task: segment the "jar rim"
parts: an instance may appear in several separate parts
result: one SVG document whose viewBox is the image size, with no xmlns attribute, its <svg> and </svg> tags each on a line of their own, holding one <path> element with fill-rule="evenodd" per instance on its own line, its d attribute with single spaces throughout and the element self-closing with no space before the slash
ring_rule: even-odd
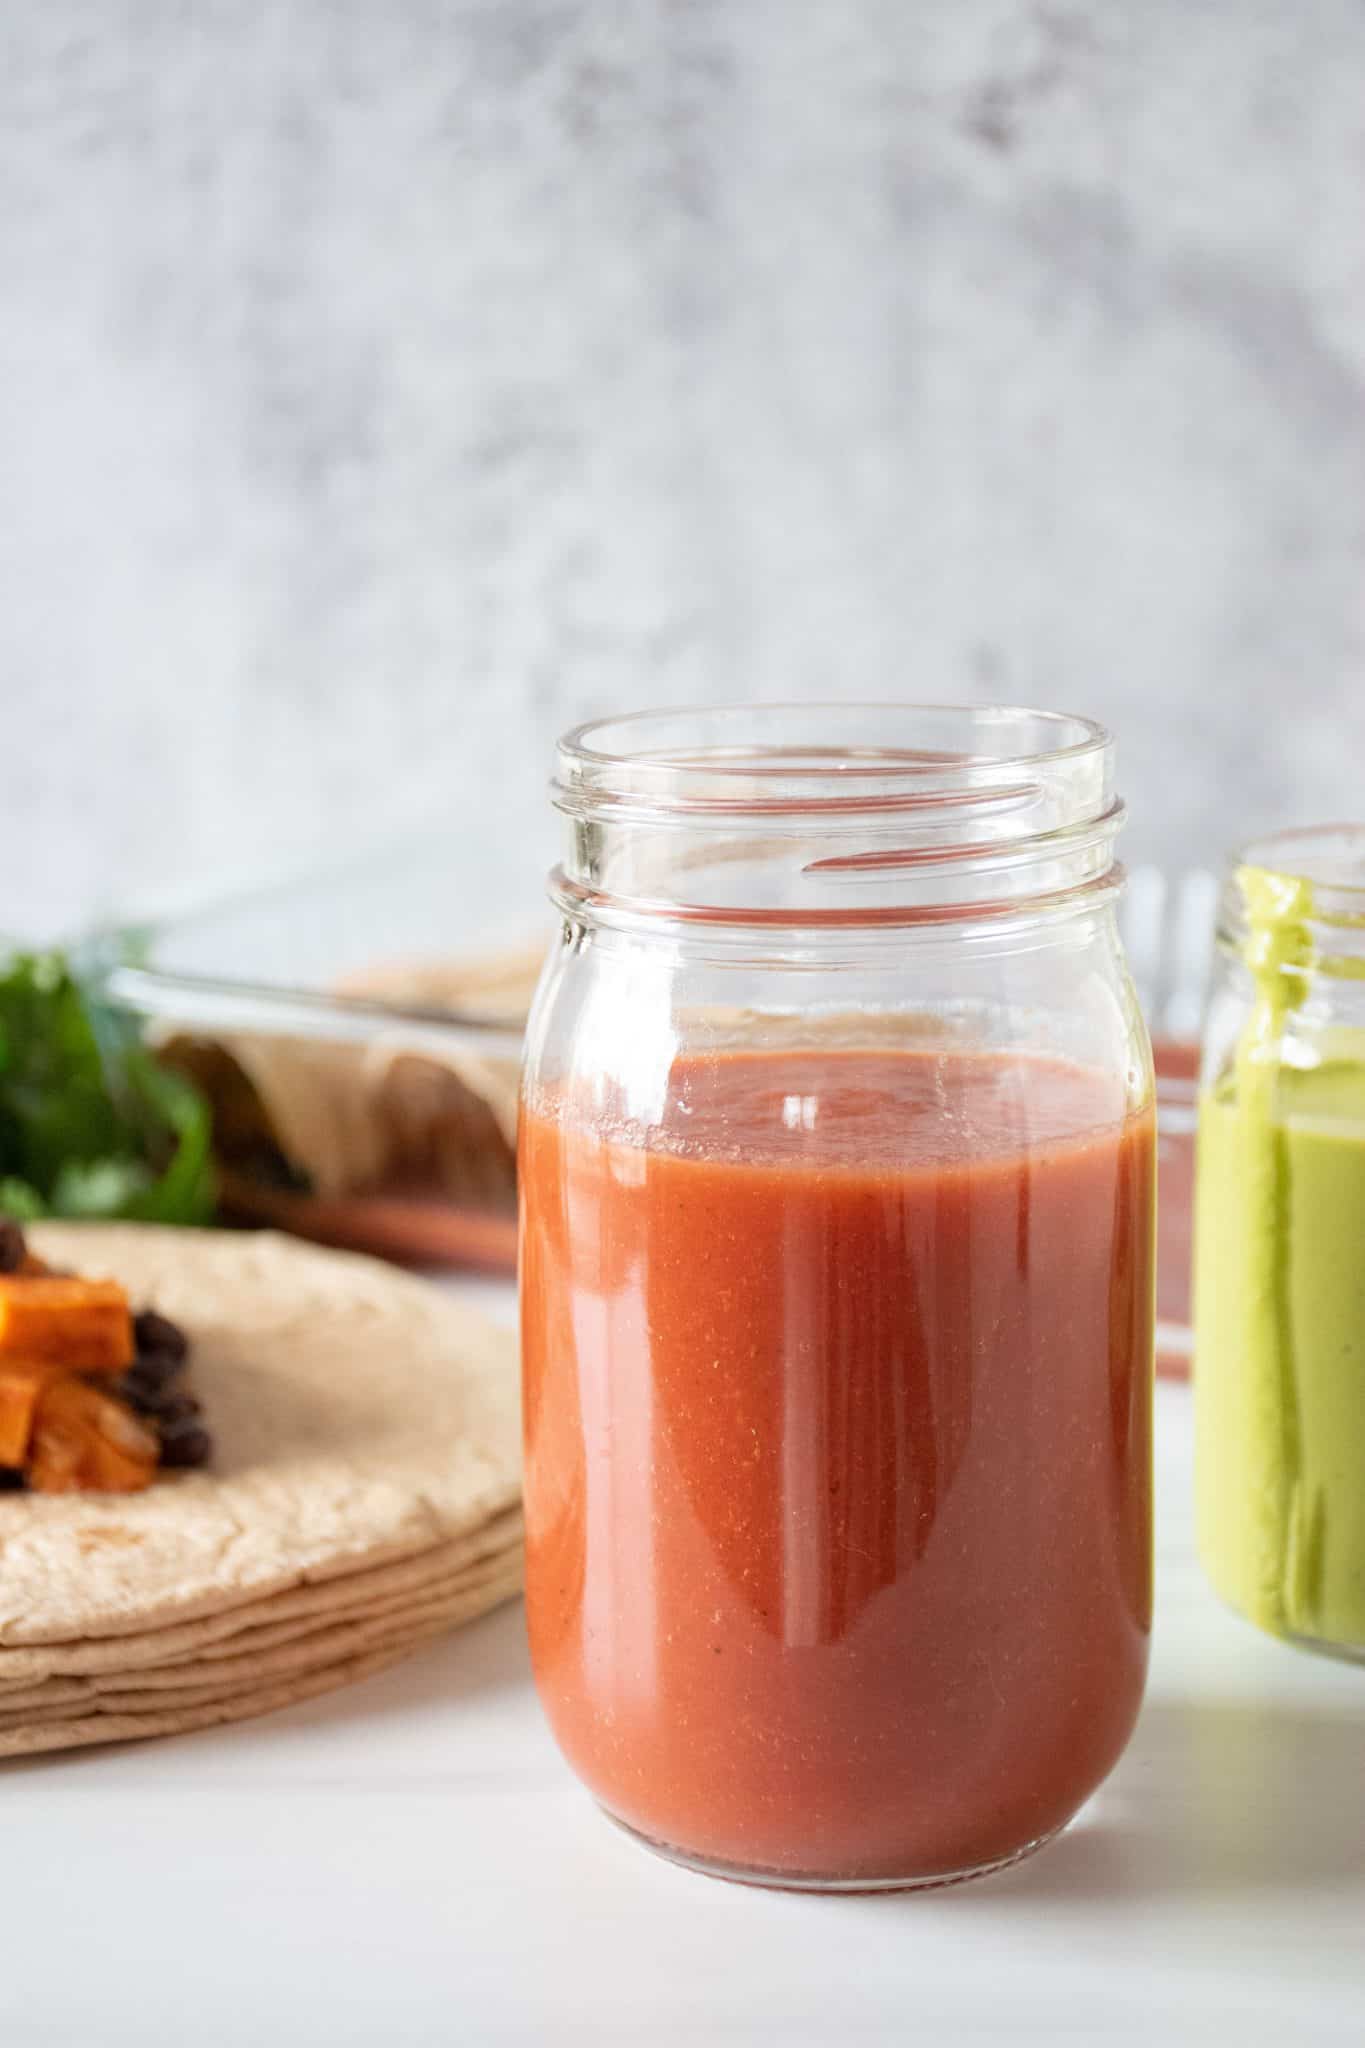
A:
<svg viewBox="0 0 1365 2048">
<path fill-rule="evenodd" d="M 1058 769 L 1113 750 L 1108 729 L 1086 716 L 1019 705 L 928 703 L 899 699 L 802 701 L 677 707 L 611 715 L 582 722 L 560 738 L 555 795 L 561 809 L 580 802 L 643 800 L 682 810 L 854 809 L 912 806 L 986 790 L 996 801 L 1033 798 L 1036 785 L 1001 786 L 1002 773 Z M 752 785 L 747 795 L 737 793 L 741 779 Z"/>
<path fill-rule="evenodd" d="M 853 924 L 876 918 L 908 922 L 1000 916 L 1061 897 L 1080 903 L 1118 887 L 1112 845 L 1125 813 L 1113 790 L 1113 741 L 1102 725 L 1074 714 L 1009 707 L 888 702 L 744 704 L 631 714 L 576 726 L 560 743 L 553 801 L 569 825 L 567 859 L 557 887 L 572 894 L 576 883 L 618 911 L 756 922 Z"/>
<path fill-rule="evenodd" d="M 1308 884 L 1326 903 L 1339 899 L 1356 901 L 1357 907 L 1365 910 L 1365 822 L 1344 823 L 1291 828 L 1256 838 L 1240 846 L 1232 856 L 1231 873 L 1234 878 L 1241 869 L 1252 868 Z"/>
</svg>

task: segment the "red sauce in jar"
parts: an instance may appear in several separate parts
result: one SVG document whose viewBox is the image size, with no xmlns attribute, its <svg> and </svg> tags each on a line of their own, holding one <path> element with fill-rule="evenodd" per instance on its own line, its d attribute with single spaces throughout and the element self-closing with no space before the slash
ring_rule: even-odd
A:
<svg viewBox="0 0 1365 2048">
<path fill-rule="evenodd" d="M 953 1875 L 1012 1855 L 1060 1826 L 1102 1779 L 1130 1734 L 1144 1682 L 1149 1630 L 1153 1124 L 1150 1112 L 1125 1117 L 1115 1080 L 1055 1060 L 965 1053 L 821 1051 L 725 1054 L 676 1064 L 663 1117 L 640 1131 L 619 1103 L 550 1097 L 526 1105 L 521 1136 L 528 1622 L 537 1684 L 562 1750 L 607 1810 L 660 1845 L 740 1872 L 849 1881 Z"/>
</svg>

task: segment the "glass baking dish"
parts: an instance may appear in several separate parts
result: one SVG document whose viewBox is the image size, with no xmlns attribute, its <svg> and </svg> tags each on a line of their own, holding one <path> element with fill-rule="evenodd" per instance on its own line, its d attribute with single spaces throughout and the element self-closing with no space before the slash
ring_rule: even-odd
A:
<svg viewBox="0 0 1365 2048">
<path fill-rule="evenodd" d="M 472 1266 L 510 1273 L 515 1268 L 515 1094 L 524 1019 L 551 925 L 543 887 L 551 849 L 533 841 L 490 852 L 446 831 L 428 832 L 328 868 L 239 890 L 185 911 L 153 911 L 95 933 L 74 950 L 74 963 L 93 1004 L 135 1016 L 160 1056 L 193 1076 L 213 1101 L 222 1213 L 230 1221 L 273 1225 L 314 1239 L 417 1264 Z"/>
</svg>

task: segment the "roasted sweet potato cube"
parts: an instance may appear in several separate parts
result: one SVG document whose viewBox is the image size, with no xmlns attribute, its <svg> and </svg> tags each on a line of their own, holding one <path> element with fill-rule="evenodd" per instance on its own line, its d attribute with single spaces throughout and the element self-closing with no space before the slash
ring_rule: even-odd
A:
<svg viewBox="0 0 1365 2048">
<path fill-rule="evenodd" d="M 27 1474 L 31 1489 L 41 1492 L 98 1491 L 128 1492 L 145 1488 L 154 1477 L 159 1457 L 159 1438 L 115 1398 L 78 1378 L 64 1377 L 51 1381 L 42 1391 L 30 1449 Z"/>
<path fill-rule="evenodd" d="M 134 1340 L 127 1296 L 117 1282 L 52 1276 L 0 1275 L 0 1354 L 59 1362 L 73 1372 L 122 1372 L 134 1357 Z"/>
<path fill-rule="evenodd" d="M 102 1436 L 98 1436 L 93 1444 L 85 1470 L 87 1486 L 92 1490 L 121 1493 L 142 1490 L 150 1485 L 156 1474 L 158 1463 L 158 1447 L 154 1440 L 151 1456 L 134 1456 Z"/>
<path fill-rule="evenodd" d="M 41 1394 L 50 1381 L 62 1375 L 64 1368 L 53 1361 L 6 1358 L 0 1355 L 0 1466 L 17 1468 L 25 1464 Z"/>
</svg>

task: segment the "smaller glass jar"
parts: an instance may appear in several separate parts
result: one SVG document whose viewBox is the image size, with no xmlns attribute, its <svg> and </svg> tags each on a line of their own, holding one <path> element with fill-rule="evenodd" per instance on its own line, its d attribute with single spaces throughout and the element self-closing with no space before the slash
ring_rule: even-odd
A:
<svg viewBox="0 0 1365 2048">
<path fill-rule="evenodd" d="M 1200 1087 L 1196 1207 L 1195 1313 L 1198 1529 L 1202 1562 L 1217 1592 L 1267 1632 L 1332 1653 L 1365 1658 L 1365 826 L 1288 833 L 1253 844 L 1231 868 L 1222 897 Z"/>
<path fill-rule="evenodd" d="M 854 1890 L 953 1881 L 1017 1858 L 1064 1826 L 1120 1755 L 1141 1701 L 1151 1620 L 1150 1424 L 1154 1148 L 1151 1054 L 1118 937 L 1112 742 L 1089 721 L 1026 711 L 846 704 L 649 715 L 580 730 L 561 744 L 555 797 L 570 829 L 551 891 L 563 921 L 529 1024 L 519 1147 L 528 1627 L 538 1691 L 566 1757 L 612 1817 L 663 1853 L 713 1874 L 790 1886 Z"/>
</svg>

